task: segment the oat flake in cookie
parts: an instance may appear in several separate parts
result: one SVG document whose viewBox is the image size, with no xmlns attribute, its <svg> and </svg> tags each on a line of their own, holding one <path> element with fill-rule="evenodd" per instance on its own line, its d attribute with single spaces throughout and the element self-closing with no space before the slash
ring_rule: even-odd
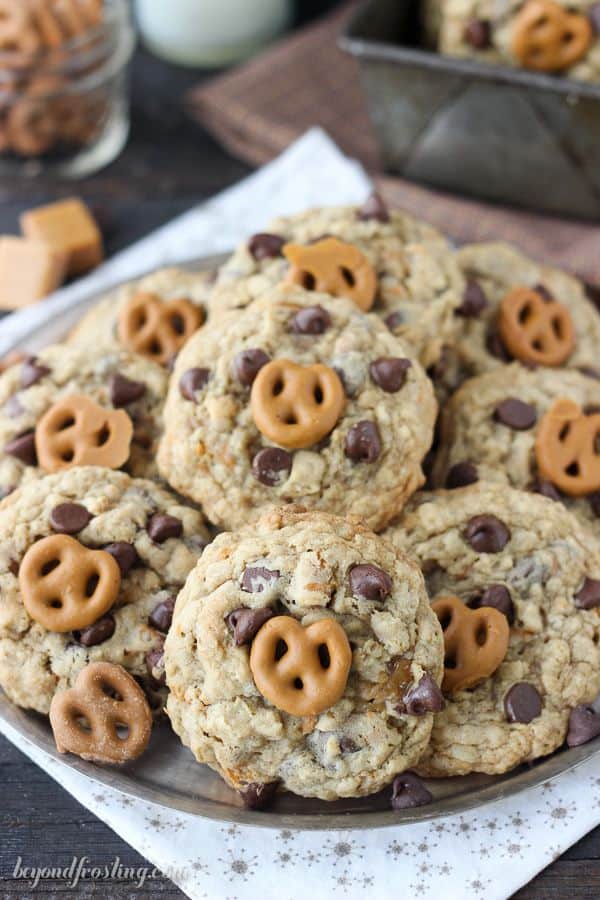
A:
<svg viewBox="0 0 600 900">
<path fill-rule="evenodd" d="M 459 328 L 456 344 L 448 346 L 442 359 L 432 374 L 439 395 L 444 396 L 456 389 L 464 379 L 497 369 L 514 360 L 529 368 L 539 365 L 573 369 L 597 369 L 600 340 L 600 316 L 587 295 L 583 284 L 567 273 L 533 262 L 508 244 L 490 243 L 465 246 L 456 253 L 457 261 L 466 281 L 463 299 L 456 318 Z"/>
<path fill-rule="evenodd" d="M 319 513 L 279 509 L 264 516 L 256 526 L 237 533 L 218 536 L 190 575 L 178 599 L 173 622 L 164 650 L 170 696 L 167 711 L 176 732 L 200 762 L 207 763 L 254 805 L 254 799 L 275 783 L 298 794 L 326 799 L 370 794 L 390 783 L 394 775 L 414 766 L 428 743 L 433 711 L 441 705 L 442 637 L 437 620 L 430 609 L 419 570 L 387 543 L 354 522 Z M 317 706 L 307 710 L 313 688 L 321 682 L 325 690 L 317 693 Z M 284 634 L 285 641 L 268 644 L 273 634 Z M 283 709 L 291 702 L 297 715 Z"/>
<path fill-rule="evenodd" d="M 366 305 L 358 298 L 358 304 L 384 319 L 390 329 L 413 347 L 424 366 L 428 367 L 437 361 L 444 343 L 451 341 L 456 325 L 453 312 L 461 301 L 463 282 L 446 239 L 432 227 L 401 212 L 387 209 L 381 198 L 375 195 L 361 207 L 337 207 L 313 209 L 298 215 L 272 221 L 263 234 L 254 235 L 238 249 L 220 271 L 209 307 L 216 312 L 224 309 L 244 307 L 275 285 L 292 280 L 311 291 L 321 282 L 331 281 L 331 294 L 352 296 L 365 278 L 365 263 L 374 276 L 375 294 Z M 339 254 L 337 276 L 332 277 L 331 268 L 300 273 L 291 261 L 301 249 L 308 257 L 313 247 L 331 241 L 345 245 Z M 348 261 L 357 251 L 363 262 L 348 270 Z M 338 285 L 344 275 L 346 279 L 347 291 Z M 285 245 L 296 248 L 289 253 Z"/>
<path fill-rule="evenodd" d="M 94 347 L 101 343 L 118 341 L 128 349 L 167 367 L 193 332 L 202 326 L 206 318 L 207 302 L 214 280 L 213 271 L 190 271 L 167 267 L 124 285 L 103 299 L 89 311 L 73 329 L 69 339 L 74 344 Z"/>
<path fill-rule="evenodd" d="M 600 380 L 571 370 L 542 368 L 531 370 L 512 364 L 465 382 L 444 408 L 441 419 L 440 442 L 432 479 L 435 487 L 450 487 L 461 484 L 459 475 L 469 466 L 474 480 L 499 482 L 544 494 L 567 506 L 596 536 L 600 538 L 600 446 L 595 445 L 596 435 L 600 434 Z"/>
<path fill-rule="evenodd" d="M 385 536 L 422 566 L 430 598 L 447 634 L 457 629 L 450 611 L 453 601 L 468 605 L 458 635 L 446 643 L 445 708 L 436 715 L 429 748 L 418 767 L 419 773 L 434 776 L 464 775 L 473 772 L 498 774 L 552 752 L 565 741 L 571 710 L 594 699 L 600 689 L 600 557 L 589 534 L 569 511 L 548 499 L 499 485 L 476 485 L 465 488 L 417 495 L 397 523 Z M 469 685 L 452 692 L 452 677 L 458 669 Z M 509 628 L 507 652 L 503 644 L 507 624 Z"/>
<path fill-rule="evenodd" d="M 0 378 L 0 491 L 3 497 L 20 484 L 40 474 L 84 462 L 118 468 L 122 466 L 133 475 L 143 477 L 156 475 L 155 455 L 161 423 L 162 410 L 167 388 L 167 375 L 161 367 L 114 344 L 84 349 L 62 344 L 49 347 L 9 368 Z M 42 459 L 37 457 L 41 445 Z"/>
<path fill-rule="evenodd" d="M 202 504 L 207 516 L 220 527 L 237 528 L 257 518 L 263 509 L 294 502 L 336 513 L 352 512 L 363 517 L 371 528 L 381 529 L 423 481 L 421 462 L 430 445 L 436 408 L 430 382 L 403 342 L 393 336 L 377 317 L 360 312 L 351 302 L 297 289 L 275 289 L 244 311 L 236 311 L 196 334 L 179 356 L 171 381 L 165 412 L 165 433 L 157 456 L 160 472 L 176 490 Z"/>
<path fill-rule="evenodd" d="M 150 481 L 131 478 L 124 473 L 104 469 L 80 467 L 26 484 L 5 499 L 0 510 L 0 685 L 13 702 L 46 714 L 55 693 L 71 687 L 82 668 L 91 662 L 104 661 L 122 666 L 141 683 L 157 713 L 164 703 L 163 645 L 176 595 L 209 539 L 201 514 L 183 504 L 181 499 Z M 170 536 L 174 519 L 179 523 L 178 537 Z M 171 522 L 170 533 L 159 526 Z M 62 606 L 47 603 L 59 599 Z"/>
</svg>

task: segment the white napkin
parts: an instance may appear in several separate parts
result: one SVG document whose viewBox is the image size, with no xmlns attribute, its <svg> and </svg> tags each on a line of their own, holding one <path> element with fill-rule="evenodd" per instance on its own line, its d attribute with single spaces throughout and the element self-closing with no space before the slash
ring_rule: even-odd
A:
<svg viewBox="0 0 600 900">
<path fill-rule="evenodd" d="M 301 897 L 386 900 L 403 896 L 456 900 L 504 900 L 600 821 L 600 781 L 597 757 L 546 785 L 470 813 L 429 823 L 358 832 L 305 832 L 224 825 L 126 797 L 87 778 L 35 748 L 10 727 L 0 722 L 0 730 L 68 791 L 146 857 L 152 864 L 127 880 L 131 887 L 151 891 L 156 866 L 192 898 L 215 900 L 297 900 Z M 311 205 L 361 202 L 370 186 L 362 168 L 345 158 L 322 131 L 314 128 L 272 163 L 234 187 L 169 224 L 44 303 L 14 315 L 0 323 L 0 356 L 32 327 L 83 301 L 87 296 L 154 267 L 227 250 L 250 233 L 262 228 L 273 215 L 293 213 Z M 80 884 L 91 877 L 90 866 L 111 865 L 112 860 L 83 860 Z M 30 859 L 20 861 L 24 895 L 30 883 L 23 875 L 23 868 L 37 865 Z M 95 879 L 101 882 L 102 873 L 94 872 Z M 70 880 L 78 879 L 76 867 Z"/>
</svg>

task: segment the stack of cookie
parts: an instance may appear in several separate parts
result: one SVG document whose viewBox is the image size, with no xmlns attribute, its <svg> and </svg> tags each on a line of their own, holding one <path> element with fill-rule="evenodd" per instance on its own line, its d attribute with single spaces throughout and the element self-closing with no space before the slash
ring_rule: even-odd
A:
<svg viewBox="0 0 600 900">
<path fill-rule="evenodd" d="M 142 754 L 163 708 L 183 743 L 224 778 L 251 808 L 265 807 L 280 789 L 326 800 L 372 794 L 392 784 L 390 803 L 398 810 L 431 801 L 430 778 L 479 772 L 494 774 L 600 735 L 600 717 L 590 704 L 600 690 L 600 382 L 597 370 L 600 317 L 575 278 L 537 265 L 501 244 L 454 249 L 434 229 L 386 206 L 376 195 L 361 208 L 320 209 L 277 221 L 245 242 L 214 276 L 167 270 L 126 286 L 87 314 L 64 343 L 12 367 L 0 378 L 1 482 L 6 498 L 0 506 L 0 683 L 13 702 L 49 714 L 59 749 L 101 762 L 122 762 Z"/>
</svg>

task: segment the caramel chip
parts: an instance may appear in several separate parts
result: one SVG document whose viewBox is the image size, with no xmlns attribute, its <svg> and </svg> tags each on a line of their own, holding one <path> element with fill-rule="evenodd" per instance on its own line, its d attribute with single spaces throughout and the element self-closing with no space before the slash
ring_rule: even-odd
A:
<svg viewBox="0 0 600 900">
<path fill-rule="evenodd" d="M 79 198 L 72 198 L 27 211 L 21 217 L 20 222 L 24 236 L 43 242 L 67 258 L 67 274 L 72 275 L 82 274 L 98 265 L 103 260 L 103 249 L 101 232 L 85 204 Z"/>
<path fill-rule="evenodd" d="M 40 241 L 7 236 L 0 238 L 0 308 L 7 310 L 19 309 L 42 299 L 57 288 L 62 282 L 65 271 L 65 256 Z"/>
</svg>

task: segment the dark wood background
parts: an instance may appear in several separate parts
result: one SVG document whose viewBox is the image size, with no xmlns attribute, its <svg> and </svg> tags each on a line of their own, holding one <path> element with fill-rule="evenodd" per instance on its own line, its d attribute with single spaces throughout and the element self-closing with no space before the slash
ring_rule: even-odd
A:
<svg viewBox="0 0 600 900">
<path fill-rule="evenodd" d="M 227 155 L 204 131 L 187 119 L 178 100 L 187 88 L 198 81 L 199 74 L 164 65 L 140 50 L 134 60 L 132 92 L 133 102 L 131 139 L 120 159 L 107 169 L 75 186 L 41 179 L 27 183 L 0 178 L 0 233 L 16 233 L 18 214 L 25 208 L 77 191 L 94 207 L 103 225 L 108 253 L 114 253 L 185 210 L 246 175 L 250 168 Z M 125 867 L 145 864 L 139 855 L 6 741 L 0 737 L 0 896 L 9 900 L 32 896 L 26 885 L 11 878 L 18 858 L 22 857 L 24 865 L 45 866 L 69 864 L 72 855 L 87 856 L 93 865 L 109 864 L 118 856 Z M 571 900 L 600 898 L 600 829 L 595 830 L 518 894 L 519 900 Z M 149 896 L 124 883 L 82 884 L 75 892 L 53 881 L 39 885 L 34 896 L 124 898 Z M 184 896 L 170 881 L 164 879 L 152 882 L 152 892 L 170 899 Z"/>
</svg>

